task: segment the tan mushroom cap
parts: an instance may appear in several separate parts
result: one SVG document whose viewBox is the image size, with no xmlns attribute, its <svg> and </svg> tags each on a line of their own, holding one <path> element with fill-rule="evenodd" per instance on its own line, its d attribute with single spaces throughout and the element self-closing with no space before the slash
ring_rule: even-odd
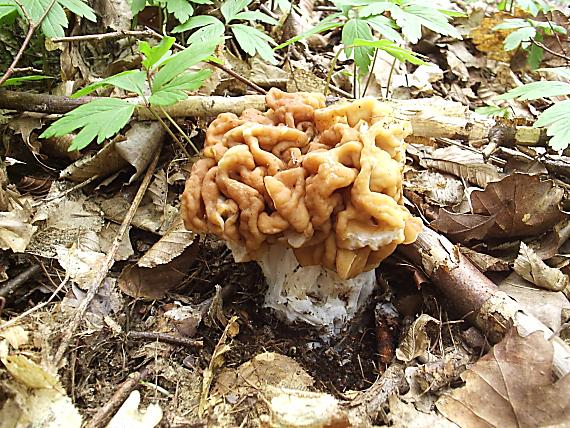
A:
<svg viewBox="0 0 570 428">
<path fill-rule="evenodd" d="M 390 107 L 370 97 L 325 108 L 324 95 L 309 93 L 286 93 L 272 88 L 266 98 L 269 111 L 246 110 L 240 117 L 230 113 L 221 114 L 208 126 L 203 157 L 194 164 L 182 198 L 182 216 L 187 228 L 198 233 L 212 233 L 236 245 L 244 247 L 251 259 L 256 259 L 267 245 L 280 241 L 293 248 L 300 265 L 321 265 L 337 272 L 341 278 L 350 278 L 374 268 L 394 251 L 398 244 L 414 242 L 421 228 L 421 222 L 403 206 L 402 187 L 402 172 L 405 160 L 405 138 L 410 132 L 409 123 L 395 118 Z"/>
</svg>

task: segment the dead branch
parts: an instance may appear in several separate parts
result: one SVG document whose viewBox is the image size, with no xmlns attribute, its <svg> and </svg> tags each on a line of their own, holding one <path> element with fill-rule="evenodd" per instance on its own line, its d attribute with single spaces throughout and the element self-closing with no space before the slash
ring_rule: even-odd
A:
<svg viewBox="0 0 570 428">
<path fill-rule="evenodd" d="M 554 348 L 553 366 L 556 376 L 562 377 L 570 372 L 570 348 L 547 327 L 534 317 L 526 313 L 515 300 L 498 290 L 497 286 L 485 276 L 446 238 L 425 226 L 415 243 L 399 247 L 399 252 L 423 269 L 433 282 L 450 301 L 452 311 L 461 317 L 467 317 L 496 344 L 512 326 L 516 326 L 520 334 L 525 336 L 535 331 L 542 331 L 547 339 L 551 341 Z"/>
<path fill-rule="evenodd" d="M 131 373 L 127 379 L 122 383 L 112 396 L 95 414 L 92 419 L 85 424 L 83 428 L 95 428 L 107 426 L 107 425 L 132 392 L 134 390 L 138 387 L 140 381 L 147 379 L 153 370 L 147 366 L 139 372 Z"/>
<path fill-rule="evenodd" d="M 0 296 L 5 296 L 15 289 L 19 287 L 39 273 L 41 269 L 40 265 L 33 265 L 28 268 L 15 277 L 6 282 L 0 289 Z"/>
<path fill-rule="evenodd" d="M 63 337 L 55 355 L 53 363 L 55 367 L 59 366 L 67 349 L 72 341 L 75 332 L 81 322 L 86 311 L 89 305 L 97 293 L 101 284 L 107 275 L 114 263 L 114 257 L 136 212 L 146 192 L 158 163 L 160 152 L 160 147 L 156 152 L 144 176 L 140 186 L 112 244 L 108 252 L 100 270 L 90 287 L 85 297 L 78 307 L 74 317 L 66 328 Z"/>
</svg>

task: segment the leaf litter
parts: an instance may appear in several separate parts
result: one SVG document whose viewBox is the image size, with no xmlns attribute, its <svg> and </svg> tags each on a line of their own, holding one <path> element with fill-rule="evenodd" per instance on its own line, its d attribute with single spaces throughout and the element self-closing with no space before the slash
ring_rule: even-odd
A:
<svg viewBox="0 0 570 428">
<path fill-rule="evenodd" d="M 100 148 L 91 146 L 85 152 L 65 152 L 73 140 L 61 136 L 39 141 L 37 137 L 48 116 L 13 116 L 5 137 L 6 155 L 17 161 L 6 168 L 0 190 L 0 260 L 10 291 L 0 297 L 0 421 L 15 421 L 11 426 L 69 426 L 78 426 L 106 404 L 127 378 L 149 366 L 152 375 L 139 383 L 109 421 L 109 426 L 245 426 L 411 426 L 531 426 L 568 424 L 568 376 L 557 380 L 552 373 L 552 345 L 537 333 L 523 338 L 514 331 L 492 348 L 466 319 L 454 319 L 424 273 L 396 254 L 376 271 L 380 287 L 370 305 L 340 337 L 326 341 L 310 327 L 285 325 L 262 307 L 263 278 L 255 264 L 235 264 L 224 244 L 212 238 L 200 238 L 185 230 L 178 215 L 179 198 L 192 161 L 173 144 L 158 122 L 133 121 L 130 128 Z M 409 138 L 405 194 L 432 227 L 460 245 L 459 249 L 524 308 L 562 337 L 569 337 L 568 268 L 568 153 L 555 154 L 541 142 L 526 140 L 487 138 L 471 123 L 465 112 L 526 81 L 530 75 L 518 53 L 501 49 L 509 31 L 493 31 L 493 27 L 512 15 L 474 8 L 455 20 L 463 41 L 424 30 L 418 44 L 408 46 L 432 59 L 430 66 L 395 63 L 381 50 L 371 68 L 367 94 L 379 97 L 424 98 L 428 104 L 441 105 L 438 97 L 461 102 L 443 116 L 435 135 Z M 230 38 L 216 54 L 230 68 L 263 88 L 324 91 L 330 67 L 334 93 L 351 94 L 364 88 L 354 85 L 357 67 L 341 48 L 341 27 L 291 46 L 276 67 L 257 57 L 249 58 Z M 70 87 L 138 67 L 134 38 L 59 44 L 62 81 L 53 92 L 70 94 Z M 300 11 L 263 2 L 261 6 L 287 25 L 270 33 L 279 42 L 298 35 L 330 14 L 329 3 L 302 2 Z M 62 332 L 87 296 L 88 290 L 109 251 L 114 251 L 115 266 L 108 273 L 82 320 L 75 345 L 65 355 L 63 368 L 51 364 Z M 130 31 L 131 7 L 123 0 L 93 5 L 103 22 L 76 21 L 78 34 Z M 164 149 L 147 192 L 121 244 L 114 250 L 114 239 L 157 147 Z M 249 86 L 209 64 L 213 72 L 199 92 L 206 95 L 242 95 Z M 201 144 L 206 122 L 177 118 L 171 129 L 180 139 L 183 128 L 195 144 Z M 509 101 L 500 105 L 530 119 L 547 105 Z M 41 274 L 22 285 L 12 282 L 32 266 L 39 266 Z M 32 192 L 33 186 L 12 186 L 21 179 L 52 186 L 47 194 Z M 394 309 L 390 322 L 370 308 L 388 302 Z M 138 17 L 152 28 L 157 11 L 150 6 Z M 210 13 L 212 6 L 198 2 L 192 6 L 202 13 Z M 4 328 L 2 323 L 22 314 L 21 323 Z M 439 110 L 417 113 L 427 123 Z M 380 342 L 397 358 L 384 360 Z M 563 66 L 547 51 L 546 64 Z M 544 44 L 556 51 L 555 39 L 547 35 Z M 437 2 L 440 9 L 453 9 L 455 2 Z M 14 150 L 8 140 L 23 144 L 26 150 Z M 501 128 L 517 127 L 516 121 L 505 121 Z"/>
</svg>

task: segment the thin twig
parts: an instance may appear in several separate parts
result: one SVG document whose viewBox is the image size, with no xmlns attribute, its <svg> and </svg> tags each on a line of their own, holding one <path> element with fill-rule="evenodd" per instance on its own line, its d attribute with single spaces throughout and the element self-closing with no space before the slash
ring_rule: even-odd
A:
<svg viewBox="0 0 570 428">
<path fill-rule="evenodd" d="M 191 140 L 189 136 L 182 130 L 178 124 L 168 113 L 161 105 L 160 108 L 162 112 L 165 116 L 182 135 L 184 138 L 190 145 L 193 149 L 196 154 L 199 155 L 200 153 L 196 146 L 194 144 Z"/>
<path fill-rule="evenodd" d="M 15 277 L 6 282 L 0 289 L 0 296 L 5 296 L 35 276 L 41 269 L 39 265 L 33 265 L 28 268 L 19 274 Z"/>
<path fill-rule="evenodd" d="M 190 154 L 186 149 L 180 140 L 172 131 L 169 127 L 155 111 L 153 108 L 147 107 L 147 108 L 151 113 L 160 123 L 165 130 L 169 135 L 178 145 L 183 152 L 187 157 L 188 159 L 192 158 Z"/>
<path fill-rule="evenodd" d="M 139 206 L 146 192 L 158 163 L 160 152 L 160 147 L 156 152 L 144 176 L 140 186 L 123 221 L 115 238 L 97 275 L 91 285 L 85 297 L 78 307 L 74 317 L 66 328 L 61 342 L 54 357 L 54 366 L 58 368 L 63 357 L 71 342 L 75 332 L 83 319 L 89 305 L 96 295 L 101 285 L 114 263 L 114 257 Z"/>
<path fill-rule="evenodd" d="M 37 23 L 33 22 L 29 14 L 20 2 L 16 1 L 16 3 L 21 9 L 29 24 L 27 33 L 23 42 L 12 62 L 5 73 L 0 79 L 0 87 L 4 84 L 9 77 L 13 74 L 16 67 L 29 43 L 31 38 L 35 31 L 41 24 L 46 17 L 53 6 L 57 0 L 52 0 L 42 15 L 39 19 Z"/>
<path fill-rule="evenodd" d="M 117 39 L 129 37 L 155 37 L 152 31 L 146 30 L 135 30 L 131 31 L 120 31 L 105 33 L 70 36 L 51 39 L 53 43 L 67 43 L 74 42 L 91 41 L 93 40 L 98 41 L 110 39 Z"/>
<path fill-rule="evenodd" d="M 41 309 L 49 304 L 57 295 L 63 288 L 67 283 L 69 279 L 69 274 L 67 274 L 63 280 L 47 301 L 43 302 L 40 304 L 35 306 L 24 312 L 18 316 L 0 325 L 0 331 L 11 326 L 16 324 L 29 315 Z"/>
<path fill-rule="evenodd" d="M 395 57 L 394 60 L 392 63 L 389 74 L 386 87 L 386 94 L 385 98 L 388 99 L 390 98 L 390 88 L 395 67 L 397 59 Z"/>
<path fill-rule="evenodd" d="M 156 341 L 168 343 L 177 345 L 181 345 L 191 347 L 196 347 L 200 348 L 203 347 L 203 343 L 201 340 L 197 340 L 184 337 L 176 336 L 172 334 L 157 332 L 131 331 L 130 330 L 127 337 L 134 339 L 142 339 L 152 341 Z"/>
<path fill-rule="evenodd" d="M 567 62 L 570 62 L 570 57 L 567 56 L 563 54 L 561 54 L 549 48 L 542 43 L 538 41 L 533 38 L 530 38 L 530 41 L 537 46 L 556 57 L 563 59 Z"/>
<path fill-rule="evenodd" d="M 152 367 L 147 366 L 139 372 L 131 373 L 128 377 L 119 387 L 112 396 L 95 414 L 84 426 L 84 428 L 92 428 L 105 427 L 110 421 L 130 395 L 139 385 L 139 383 L 149 377 L 152 372 Z"/>
<path fill-rule="evenodd" d="M 362 93 L 362 97 L 364 97 L 365 96 L 374 74 L 374 69 L 377 59 L 379 49 L 375 49 L 375 51 L 369 74 L 363 91 Z"/>
</svg>

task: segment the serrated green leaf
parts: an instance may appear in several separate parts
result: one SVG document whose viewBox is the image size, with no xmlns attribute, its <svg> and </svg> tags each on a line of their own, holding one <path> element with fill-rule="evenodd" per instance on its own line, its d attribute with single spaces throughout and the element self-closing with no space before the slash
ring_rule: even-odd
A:
<svg viewBox="0 0 570 428">
<path fill-rule="evenodd" d="M 149 100 L 151 105 L 164 106 L 176 103 L 176 102 L 187 98 L 185 91 L 192 91 L 198 89 L 203 83 L 212 73 L 212 71 L 205 69 L 195 73 L 185 73 L 180 75 L 164 86 L 158 91 L 152 94 Z"/>
<path fill-rule="evenodd" d="M 209 25 L 220 24 L 223 28 L 223 23 L 218 19 L 212 16 L 208 15 L 200 15 L 192 17 L 184 23 L 177 26 L 172 30 L 172 33 L 178 33 L 202 27 Z"/>
<path fill-rule="evenodd" d="M 143 10 L 146 6 L 146 0 L 130 0 L 131 6 L 131 10 L 134 16 L 135 15 L 136 15 Z"/>
<path fill-rule="evenodd" d="M 41 29 L 45 36 L 49 38 L 62 37 L 65 35 L 64 30 L 68 25 L 68 21 L 64 10 L 60 3 L 56 2 L 52 5 L 52 0 L 21 0 L 20 2 L 31 18 L 34 23 L 37 23 L 47 9 L 50 8 L 48 13 L 41 24 Z M 20 11 L 21 16 L 25 15 Z"/>
<path fill-rule="evenodd" d="M 3 21 L 7 21 L 11 18 L 15 17 L 17 15 L 18 11 L 17 7 L 15 5 L 7 4 L 3 4 L 1 5 L 0 6 L 0 23 L 3 23 Z"/>
<path fill-rule="evenodd" d="M 187 69 L 211 56 L 216 48 L 220 41 L 215 39 L 197 43 L 193 43 L 183 50 L 170 57 L 156 74 L 153 80 L 152 87 L 152 93 L 159 91 L 165 85 Z"/>
<path fill-rule="evenodd" d="M 182 23 L 188 20 L 194 13 L 194 9 L 190 2 L 186 0 L 168 0 L 166 4 L 168 13 L 173 14 L 178 21 Z"/>
<path fill-rule="evenodd" d="M 536 70 L 540 65 L 542 61 L 544 54 L 544 50 L 539 46 L 535 44 L 531 44 L 528 48 L 528 56 L 527 61 L 529 65 L 532 70 Z"/>
<path fill-rule="evenodd" d="M 278 21 L 271 17 L 259 11 L 247 11 L 236 14 L 234 19 L 239 20 L 247 20 L 263 22 L 272 25 L 278 25 Z"/>
<path fill-rule="evenodd" d="M 365 5 L 358 10 L 359 17 L 364 18 L 371 16 L 380 16 L 386 12 L 391 10 L 396 6 L 392 2 L 386 1 L 378 1 L 376 2 L 370 2 Z"/>
<path fill-rule="evenodd" d="M 507 52 L 518 48 L 521 43 L 528 41 L 536 36 L 536 29 L 532 27 L 525 27 L 517 30 L 511 33 L 505 38 L 504 43 L 504 48 Z"/>
<path fill-rule="evenodd" d="M 256 52 L 259 54 L 262 59 L 272 64 L 276 63 L 274 52 L 269 43 L 273 41 L 271 37 L 264 33 L 252 27 L 241 24 L 233 24 L 231 29 L 240 47 L 250 56 L 254 56 Z"/>
<path fill-rule="evenodd" d="M 448 22 L 449 18 L 437 9 L 422 4 L 418 1 L 406 1 L 401 6 L 391 9 L 391 13 L 392 17 L 400 27 L 405 37 L 412 43 L 417 43 L 421 37 L 421 27 L 423 26 L 439 34 L 454 37 L 458 39 L 462 38 L 458 30 Z"/>
<path fill-rule="evenodd" d="M 381 15 L 371 16 L 364 18 L 374 30 L 378 31 L 382 36 L 389 40 L 396 42 L 402 42 L 403 40 L 400 34 L 393 28 L 397 28 L 396 24 L 391 19 Z"/>
<path fill-rule="evenodd" d="M 416 65 L 426 65 L 429 64 L 420 58 L 423 56 L 400 46 L 389 40 L 384 40 L 386 39 L 372 41 L 359 39 L 355 39 L 353 42 L 353 46 L 364 46 L 371 47 L 385 51 L 393 57 L 403 62 L 409 62 Z"/>
<path fill-rule="evenodd" d="M 173 37 L 168 36 L 164 36 L 161 40 L 159 44 L 155 46 L 151 46 L 148 42 L 144 41 L 139 42 L 139 51 L 146 57 L 142 62 L 143 67 L 148 70 L 149 70 L 155 65 L 167 54 L 174 43 L 176 39 Z"/>
<path fill-rule="evenodd" d="M 146 72 L 139 70 L 128 70 L 89 85 L 76 92 L 72 95 L 72 98 L 78 98 L 89 94 L 99 88 L 112 85 L 125 90 L 129 92 L 133 92 L 141 96 L 144 94 L 144 88 L 146 80 Z"/>
<path fill-rule="evenodd" d="M 371 58 L 374 52 L 372 47 L 362 45 L 352 48 L 353 42 L 357 39 L 373 41 L 373 37 L 370 27 L 366 21 L 362 19 L 354 18 L 348 20 L 345 24 L 342 31 L 341 38 L 344 45 L 347 57 L 354 55 L 354 60 L 360 75 L 364 75 L 368 72 L 371 62 Z"/>
<path fill-rule="evenodd" d="M 87 4 L 82 0 L 58 0 L 59 3 L 65 8 L 69 10 L 73 13 L 80 17 L 83 17 L 92 22 L 96 22 L 96 16 L 93 9 Z"/>
<path fill-rule="evenodd" d="M 510 114 L 509 109 L 493 105 L 486 105 L 488 106 L 479 107 L 475 109 L 476 113 L 481 115 L 493 117 L 499 117 L 508 118 Z"/>
<path fill-rule="evenodd" d="M 497 100 L 518 98 L 523 101 L 557 96 L 568 95 L 570 94 L 570 83 L 568 83 L 557 81 L 539 81 L 527 84 L 511 90 L 506 93 L 496 97 Z"/>
<path fill-rule="evenodd" d="M 525 28 L 531 26 L 531 24 L 525 19 L 517 18 L 513 18 L 515 19 L 508 19 L 504 20 L 501 24 L 496 25 L 493 29 L 494 30 L 503 30 L 514 29 Z"/>
<path fill-rule="evenodd" d="M 36 75 L 33 75 L 29 76 L 25 76 L 12 78 L 8 78 L 3 84 L 2 86 L 16 86 L 20 85 L 24 82 L 32 81 L 36 81 L 48 79 L 53 79 L 53 77 L 48 76 Z"/>
<path fill-rule="evenodd" d="M 229 24 L 235 17 L 235 16 L 252 2 L 252 0 L 225 0 L 220 9 L 221 12 L 226 24 Z"/>
<path fill-rule="evenodd" d="M 225 27 L 220 21 L 219 24 L 211 24 L 204 27 L 200 28 L 190 35 L 187 41 L 187 44 L 206 41 L 211 40 L 220 39 L 222 40 L 225 31 Z"/>
<path fill-rule="evenodd" d="M 311 36 L 312 35 L 324 32 L 342 26 L 343 24 L 342 22 L 334 21 L 342 16 L 340 13 L 338 13 L 329 16 L 323 20 L 314 27 L 307 31 L 299 35 L 294 37 L 279 45 L 274 48 L 274 50 L 278 50 Z"/>
<path fill-rule="evenodd" d="M 66 114 L 48 127 L 40 136 L 40 138 L 47 138 L 66 135 L 77 129 L 81 129 L 74 139 L 68 151 L 79 150 L 87 146 L 96 138 L 99 145 L 106 139 L 114 135 L 127 124 L 135 109 L 135 105 L 126 101 L 112 98 L 99 98 L 77 108 Z"/>
<path fill-rule="evenodd" d="M 552 137 L 549 142 L 549 145 L 554 149 L 560 151 L 566 149 L 570 143 L 570 100 L 566 100 L 555 104 L 543 112 L 540 115 L 534 125 L 536 127 L 545 127 L 547 130 L 547 135 Z"/>
</svg>

